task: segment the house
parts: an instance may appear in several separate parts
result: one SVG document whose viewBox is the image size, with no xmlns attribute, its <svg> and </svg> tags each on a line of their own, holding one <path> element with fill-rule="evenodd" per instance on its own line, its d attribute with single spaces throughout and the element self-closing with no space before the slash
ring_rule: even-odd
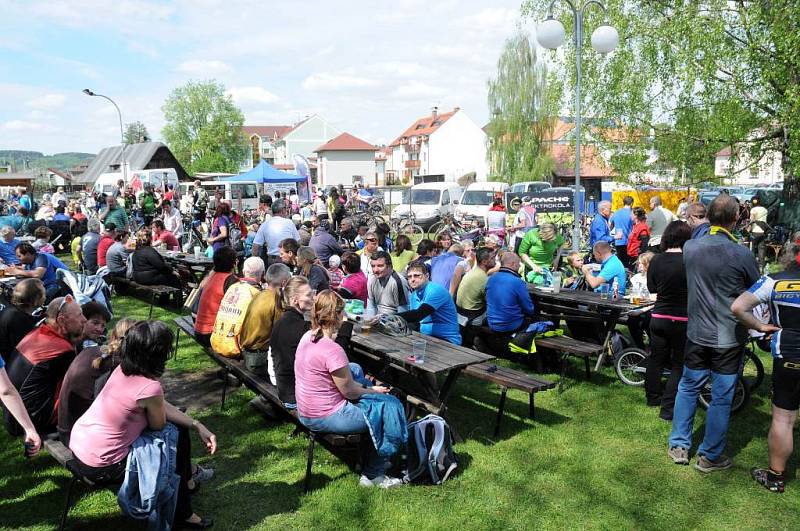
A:
<svg viewBox="0 0 800 531">
<path fill-rule="evenodd" d="M 313 150 L 318 154 L 318 185 L 324 187 L 343 185 L 351 185 L 356 182 L 367 183 L 374 185 L 378 184 L 376 173 L 376 162 L 375 153 L 380 150 L 375 146 L 345 132 Z"/>
<path fill-rule="evenodd" d="M 474 172 L 476 180 L 485 182 L 487 175 L 486 146 L 486 134 L 458 106 L 449 112 L 439 113 L 438 108 L 433 107 L 431 114 L 418 119 L 390 144 L 392 152 L 387 158 L 385 169 L 387 176 L 391 173 L 396 173 L 402 182 L 409 183 L 413 182 L 415 177 L 426 175 L 441 175 L 445 181 L 454 182 L 464 175 Z"/>
<path fill-rule="evenodd" d="M 760 160 L 754 161 L 747 151 L 746 146 L 735 146 L 734 148 L 728 147 L 718 152 L 715 157 L 715 176 L 726 179 L 729 184 L 749 186 L 762 185 L 769 185 L 783 182 L 784 178 L 781 155 L 779 151 L 770 151 L 765 153 Z"/>
<path fill-rule="evenodd" d="M 293 171 L 293 156 L 298 154 L 310 159 L 317 148 L 343 133 L 318 115 L 312 115 L 291 126 L 286 125 L 264 126 L 244 126 L 243 131 L 247 138 L 250 149 L 250 154 L 241 170 L 246 171 L 255 167 L 262 158 L 277 168 Z"/>
<path fill-rule="evenodd" d="M 93 186 L 100 175 L 107 173 L 123 173 L 122 163 L 124 158 L 125 173 L 129 174 L 132 172 L 147 169 L 174 168 L 180 181 L 189 180 L 191 177 L 181 165 L 166 145 L 160 142 L 146 142 L 126 146 L 123 153 L 123 146 L 119 145 L 105 148 L 91 161 L 85 172 L 74 178 L 74 184 L 80 184 L 84 186 Z"/>
</svg>

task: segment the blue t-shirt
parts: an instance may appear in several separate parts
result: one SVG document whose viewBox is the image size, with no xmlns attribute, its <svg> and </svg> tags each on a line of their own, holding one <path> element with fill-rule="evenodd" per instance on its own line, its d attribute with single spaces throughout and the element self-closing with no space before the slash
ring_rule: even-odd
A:
<svg viewBox="0 0 800 531">
<path fill-rule="evenodd" d="M 615 255 L 611 255 L 607 260 L 603 262 L 600 272 L 594 276 L 599 276 L 605 279 L 610 289 L 613 285 L 614 278 L 617 278 L 619 289 L 619 295 L 621 296 L 625 294 L 626 282 L 627 276 L 623 265 L 619 258 Z M 602 285 L 595 289 L 595 291 L 599 291 Z"/>
<path fill-rule="evenodd" d="M 41 279 L 46 289 L 57 285 L 56 269 L 68 269 L 61 261 L 52 254 L 44 253 L 37 253 L 36 257 L 33 262 L 25 267 L 26 271 L 34 270 L 40 267 L 46 268 L 45 274 Z"/>
<path fill-rule="evenodd" d="M 413 291 L 410 298 L 410 309 L 415 310 L 426 304 L 434 308 L 434 312 L 429 316 L 423 319 L 420 324 L 420 333 L 443 339 L 460 346 L 462 341 L 459 329 L 455 304 L 448 290 L 438 284 L 429 281 L 423 288 Z"/>
<path fill-rule="evenodd" d="M 68 215 L 60 213 L 58 213 L 54 215 L 53 220 L 54 222 L 61 221 L 65 221 L 69 222 L 71 218 Z"/>
<path fill-rule="evenodd" d="M 15 253 L 15 249 L 21 242 L 15 238 L 8 242 L 0 238 L 0 259 L 2 259 L 5 264 L 10 265 L 18 264 L 19 261 Z"/>
<path fill-rule="evenodd" d="M 15 229 L 16 232 L 19 232 L 25 221 L 24 217 L 17 215 L 9 215 L 0 217 L 0 227 L 5 226 L 9 226 Z"/>
<path fill-rule="evenodd" d="M 615 212 L 611 218 L 611 222 L 613 226 L 614 245 L 619 246 L 627 245 L 629 235 L 632 229 L 631 208 L 629 207 L 623 207 Z M 619 230 L 621 232 L 622 238 L 620 239 L 616 239 L 616 235 Z"/>
</svg>

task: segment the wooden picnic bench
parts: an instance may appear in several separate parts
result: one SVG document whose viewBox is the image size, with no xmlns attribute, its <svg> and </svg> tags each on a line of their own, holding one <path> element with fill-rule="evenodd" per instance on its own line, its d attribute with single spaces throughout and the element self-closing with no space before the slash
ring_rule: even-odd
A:
<svg viewBox="0 0 800 531">
<path fill-rule="evenodd" d="M 213 360 L 222 367 L 226 374 L 224 380 L 220 407 L 224 409 L 228 384 L 228 375 L 232 375 L 240 381 L 249 389 L 259 396 L 268 400 L 280 411 L 286 414 L 296 426 L 295 432 L 306 434 L 309 441 L 307 449 L 306 474 L 304 480 L 304 492 L 308 492 L 310 485 L 314 454 L 315 443 L 318 442 L 329 447 L 339 448 L 356 446 L 362 442 L 362 434 L 353 434 L 345 435 L 314 432 L 301 423 L 298 417 L 297 409 L 287 408 L 279 397 L 277 387 L 270 382 L 267 376 L 262 376 L 252 372 L 246 368 L 243 360 L 225 357 L 204 346 L 200 345 Z M 196 341 L 196 335 L 191 316 L 184 316 L 173 319 L 179 331 L 184 333 Z M 178 334 L 176 334 L 176 352 L 177 350 Z"/>
<path fill-rule="evenodd" d="M 504 413 L 504 409 L 507 392 L 509 388 L 529 393 L 529 414 L 531 419 L 535 417 L 534 400 L 534 393 L 554 388 L 555 384 L 549 381 L 539 379 L 520 371 L 486 362 L 469 366 L 464 369 L 464 374 L 471 377 L 496 384 L 502 389 L 494 431 L 494 437 L 499 435 L 501 421 Z"/>
<path fill-rule="evenodd" d="M 182 304 L 182 289 L 163 285 L 145 285 L 139 284 L 129 279 L 115 276 L 112 282 L 115 285 L 121 285 L 136 291 L 142 291 L 147 292 L 150 296 L 150 301 L 148 319 L 152 318 L 153 307 L 160 296 L 165 295 L 174 297 L 176 308 L 180 308 Z"/>
<path fill-rule="evenodd" d="M 544 348 L 549 349 L 559 354 L 561 369 L 561 375 L 558 388 L 559 394 L 563 392 L 564 382 L 566 375 L 567 359 L 571 356 L 584 359 L 585 368 L 585 372 L 587 380 L 591 380 L 590 360 L 592 356 L 598 356 L 604 351 L 604 346 L 574 339 L 567 336 L 553 336 L 551 337 L 541 337 L 534 340 L 537 348 Z"/>
</svg>

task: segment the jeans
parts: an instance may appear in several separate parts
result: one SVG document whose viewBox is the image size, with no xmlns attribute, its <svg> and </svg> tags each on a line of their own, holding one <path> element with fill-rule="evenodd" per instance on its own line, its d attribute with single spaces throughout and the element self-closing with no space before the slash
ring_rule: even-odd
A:
<svg viewBox="0 0 800 531">
<path fill-rule="evenodd" d="M 315 432 L 326 433 L 345 434 L 368 433 L 369 429 L 363 413 L 358 406 L 347 401 L 344 406 L 336 412 L 326 417 L 314 418 L 299 417 L 299 419 L 306 427 Z M 388 461 L 379 456 L 370 437 L 363 437 L 361 445 L 361 455 L 362 471 L 365 476 L 370 479 L 383 475 Z"/>
<path fill-rule="evenodd" d="M 679 385 L 674 409 L 672 430 L 669 437 L 669 446 L 690 449 L 694 417 L 696 412 L 698 395 L 708 379 L 710 374 L 712 385 L 712 400 L 706 415 L 706 426 L 703 440 L 698 450 L 698 455 L 704 455 L 710 460 L 715 461 L 721 456 L 726 444 L 726 437 L 735 385 L 738 374 L 722 374 L 706 369 L 692 369 L 685 365 Z"/>
</svg>

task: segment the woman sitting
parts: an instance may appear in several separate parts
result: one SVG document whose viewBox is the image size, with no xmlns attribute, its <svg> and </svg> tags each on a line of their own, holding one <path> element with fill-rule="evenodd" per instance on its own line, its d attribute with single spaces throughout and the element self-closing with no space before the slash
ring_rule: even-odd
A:
<svg viewBox="0 0 800 531">
<path fill-rule="evenodd" d="M 178 273 L 171 268 L 160 254 L 151 246 L 152 240 L 151 230 L 143 228 L 136 233 L 136 243 L 135 250 L 132 256 L 133 270 L 133 280 L 137 283 L 143 285 L 162 285 L 177 288 L 181 288 L 181 282 Z"/>
<path fill-rule="evenodd" d="M 312 291 L 319 292 L 329 289 L 329 279 L 327 271 L 319 262 L 316 253 L 313 248 L 305 246 L 298 250 L 297 258 L 298 274 L 303 276 L 308 279 Z"/>
<path fill-rule="evenodd" d="M 158 431 L 164 430 L 170 422 L 178 427 L 177 452 L 174 459 L 175 471 L 180 477 L 173 521 L 186 527 L 202 529 L 212 526 L 212 519 L 200 517 L 192 511 L 189 494 L 197 480 L 209 479 L 213 474 L 209 469 L 193 479 L 190 453 L 189 428 L 195 428 L 210 454 L 216 453 L 216 436 L 203 425 L 165 401 L 161 384 L 158 379 L 164 372 L 165 364 L 171 353 L 174 336 L 166 325 L 158 321 L 140 321 L 130 328 L 123 339 L 120 349 L 121 363 L 112 373 L 103 389 L 83 416 L 79 418 L 72 429 L 70 447 L 76 459 L 76 467 L 82 475 L 93 482 L 104 484 L 121 482 L 125 476 L 126 467 L 131 447 L 147 429 Z M 141 467 L 145 460 L 136 463 Z M 154 488 L 160 490 L 160 484 Z"/>
<path fill-rule="evenodd" d="M 399 274 L 404 274 L 406 268 L 416 255 L 412 248 L 412 243 L 409 237 L 404 234 L 399 234 L 396 239 L 395 247 L 391 254 L 392 268 Z"/>
<path fill-rule="evenodd" d="M 225 293 L 231 286 L 238 282 L 238 278 L 233 274 L 237 261 L 236 251 L 231 247 L 223 247 L 213 254 L 213 272 L 202 281 L 200 286 L 202 290 L 199 299 L 197 313 L 194 324 L 197 342 L 210 348 L 210 338 L 219 308 Z"/>
<path fill-rule="evenodd" d="M 299 419 L 305 426 L 316 432 L 344 434 L 367 433 L 369 429 L 364 413 L 360 407 L 351 402 L 359 399 L 364 395 L 378 393 L 384 394 L 389 392 L 388 388 L 381 386 L 370 386 L 355 381 L 345 351 L 335 340 L 344 316 L 344 300 L 334 292 L 327 290 L 318 295 L 312 310 L 311 330 L 303 335 L 297 347 L 294 368 L 296 383 L 295 390 Z M 371 487 L 391 488 L 401 485 L 402 480 L 384 475 L 388 461 L 379 455 L 371 442 L 365 440 L 362 455 L 362 475 L 360 481 L 360 486 Z"/>
<path fill-rule="evenodd" d="M 362 301 L 366 307 L 368 294 L 367 287 L 367 277 L 361 269 L 361 262 L 360 258 L 356 253 L 348 252 L 342 256 L 342 265 L 346 275 L 341 282 L 340 289 L 347 290 L 348 298 L 358 299 Z"/>
<path fill-rule="evenodd" d="M 35 241 L 32 244 L 37 251 L 44 253 L 54 254 L 55 250 L 53 246 L 50 242 L 52 237 L 53 231 L 46 226 L 40 226 L 35 229 L 34 234 Z"/>
</svg>

